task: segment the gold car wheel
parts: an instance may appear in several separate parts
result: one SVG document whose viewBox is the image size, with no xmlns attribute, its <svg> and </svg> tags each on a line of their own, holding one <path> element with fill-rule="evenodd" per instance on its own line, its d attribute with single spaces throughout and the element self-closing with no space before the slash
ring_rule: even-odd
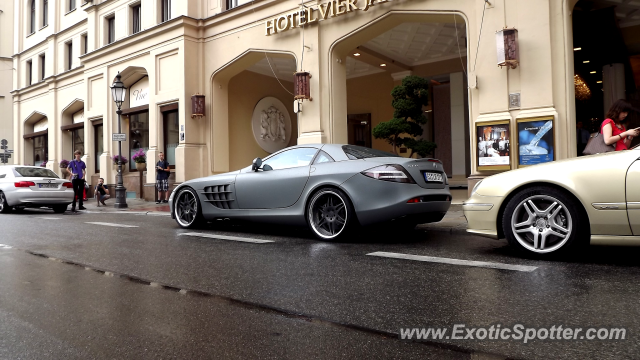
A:
<svg viewBox="0 0 640 360">
<path fill-rule="evenodd" d="M 523 200 L 516 206 L 511 219 L 511 229 L 515 238 L 521 246 L 530 251 L 537 253 L 550 253 L 560 249 L 565 245 L 570 238 L 573 230 L 573 222 L 569 211 L 564 203 L 558 199 L 547 195 L 533 195 Z"/>
</svg>

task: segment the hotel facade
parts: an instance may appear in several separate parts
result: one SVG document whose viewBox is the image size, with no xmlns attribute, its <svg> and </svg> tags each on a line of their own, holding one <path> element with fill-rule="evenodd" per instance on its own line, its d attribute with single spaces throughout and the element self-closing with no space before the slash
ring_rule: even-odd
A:
<svg viewBox="0 0 640 360">
<path fill-rule="evenodd" d="M 581 9 L 578 0 L 381 0 L 263 1 L 221 0 L 13 0 L 12 107 L 0 107 L 2 117 L 12 111 L 11 149 L 16 163 L 45 166 L 60 174 L 59 161 L 72 159 L 74 150 L 81 150 L 92 183 L 102 176 L 108 184 L 115 184 L 116 170 L 111 157 L 118 154 L 118 143 L 111 140 L 119 125 L 110 89 L 118 72 L 128 90 L 121 119 L 122 155 L 128 158 L 141 148 L 146 152 L 149 171 L 139 171 L 131 160 L 126 166 L 125 183 L 130 196 L 152 199 L 154 195 L 154 165 L 163 151 L 172 167 L 171 183 L 247 167 L 255 157 L 264 157 L 287 146 L 309 143 L 349 143 L 390 151 L 391 145 L 370 135 L 376 124 L 392 119 L 391 90 L 410 74 L 429 79 L 429 105 L 424 108 L 428 119 L 422 137 L 438 144 L 434 156 L 442 160 L 452 183 L 467 187 L 487 175 L 536 163 L 577 156 L 576 129 L 577 114 L 587 101 L 592 115 L 601 121 L 608 99 L 623 97 L 637 102 L 636 54 L 640 53 L 640 9 L 626 0 L 612 14 L 627 56 L 615 61 L 615 71 L 608 59 L 586 59 L 583 54 L 600 52 L 592 41 L 579 45 L 574 42 L 574 12 L 605 12 L 607 0 L 599 0 L 589 9 Z M 309 72 L 309 99 L 294 102 L 295 72 Z M 576 100 L 578 78 L 590 93 L 586 100 Z M 399 154 L 407 157 L 410 152 L 400 148 Z"/>
</svg>

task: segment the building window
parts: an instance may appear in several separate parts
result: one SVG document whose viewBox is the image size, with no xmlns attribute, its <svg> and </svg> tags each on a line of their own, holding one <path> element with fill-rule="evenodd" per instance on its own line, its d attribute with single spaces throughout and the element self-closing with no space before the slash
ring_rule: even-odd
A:
<svg viewBox="0 0 640 360">
<path fill-rule="evenodd" d="M 34 161 L 33 166 L 40 166 L 44 162 L 48 161 L 48 136 L 46 133 L 45 135 L 37 136 L 33 138 L 33 151 Z"/>
<path fill-rule="evenodd" d="M 145 153 L 149 150 L 149 128 L 148 111 L 138 113 L 129 115 L 130 135 L 130 156 L 140 149 L 144 149 Z M 130 170 L 135 170 L 135 162 L 129 161 Z"/>
<path fill-rule="evenodd" d="M 107 19 L 107 44 L 112 44 L 115 40 L 115 16 L 113 16 Z"/>
<path fill-rule="evenodd" d="M 82 36 L 81 34 L 81 54 L 83 55 L 87 53 L 88 51 L 88 36 L 87 34 L 83 34 Z"/>
<path fill-rule="evenodd" d="M 43 0 L 43 4 L 42 11 L 43 9 L 42 18 L 42 26 L 44 27 L 48 25 L 48 0 Z"/>
<path fill-rule="evenodd" d="M 161 4 L 161 22 L 163 22 L 167 21 L 171 19 L 171 0 L 160 0 Z"/>
<path fill-rule="evenodd" d="M 40 78 L 39 76 L 40 81 L 43 81 L 45 77 L 45 64 L 46 66 L 45 59 L 45 54 L 41 54 L 39 58 L 40 62 Z"/>
<path fill-rule="evenodd" d="M 95 166 L 96 172 L 100 172 L 100 155 L 104 152 L 103 141 L 103 125 L 99 124 L 94 126 L 94 133 L 95 137 L 94 141 L 95 159 Z"/>
<path fill-rule="evenodd" d="M 30 34 L 31 34 L 35 33 L 36 25 L 36 0 L 31 0 L 30 19 Z"/>
<path fill-rule="evenodd" d="M 74 0 L 69 0 L 69 8 L 68 10 L 69 12 L 76 9 L 76 1 Z"/>
<path fill-rule="evenodd" d="M 67 54 L 66 58 L 67 62 L 66 67 L 67 70 L 71 70 L 73 65 L 73 44 L 72 42 L 68 42 L 66 45 L 66 50 Z"/>
<path fill-rule="evenodd" d="M 32 70 L 33 72 L 32 65 L 32 61 L 30 60 L 31 61 L 27 61 L 26 66 L 27 64 L 27 85 L 31 85 L 32 83 Z"/>
<path fill-rule="evenodd" d="M 178 109 L 170 111 L 163 112 L 163 120 L 164 148 L 165 158 L 169 163 L 172 168 L 174 168 L 176 163 L 175 160 L 175 153 L 176 149 L 179 144 L 179 122 Z"/>
<path fill-rule="evenodd" d="M 131 8 L 132 12 L 132 35 L 141 31 L 141 6 L 142 5 L 138 4 Z"/>
<path fill-rule="evenodd" d="M 80 129 L 76 129 L 72 130 L 72 142 L 73 152 L 72 154 L 77 150 L 81 151 L 82 154 L 85 154 L 84 149 L 84 128 L 78 128 Z"/>
</svg>

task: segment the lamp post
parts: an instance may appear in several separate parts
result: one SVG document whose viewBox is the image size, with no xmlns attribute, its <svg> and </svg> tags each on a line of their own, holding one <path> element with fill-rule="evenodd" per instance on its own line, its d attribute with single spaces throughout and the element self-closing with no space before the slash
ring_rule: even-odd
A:
<svg viewBox="0 0 640 360">
<path fill-rule="evenodd" d="M 122 141 L 118 141 L 118 172 L 116 178 L 117 182 L 115 190 L 116 198 L 114 206 L 116 208 L 127 208 L 128 206 L 126 202 L 126 189 L 123 184 L 122 169 L 122 162 L 121 149 Z M 122 112 L 121 107 L 125 99 L 126 92 L 126 88 L 122 82 L 120 74 L 118 73 L 114 82 L 111 88 L 112 97 L 117 106 L 118 124 L 118 133 L 121 133 L 121 116 Z"/>
</svg>

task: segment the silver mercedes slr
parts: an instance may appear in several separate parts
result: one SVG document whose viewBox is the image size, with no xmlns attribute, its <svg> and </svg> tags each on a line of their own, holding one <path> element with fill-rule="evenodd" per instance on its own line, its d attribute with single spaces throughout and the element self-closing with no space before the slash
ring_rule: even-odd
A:
<svg viewBox="0 0 640 360">
<path fill-rule="evenodd" d="M 60 179 L 53 171 L 45 168 L 32 166 L 14 165 L 0 166 L 0 213 L 6 213 L 15 208 L 20 209 L 24 208 L 45 207 L 51 208 L 57 213 L 64 213 L 69 205 L 73 201 L 74 195 L 72 184 L 69 180 Z"/>
<path fill-rule="evenodd" d="M 169 201 L 172 218 L 183 228 L 193 228 L 207 221 L 222 219 L 257 221 L 290 225 L 308 226 L 319 239 L 331 241 L 343 238 L 356 226 L 365 226 L 386 222 L 399 226 L 413 228 L 417 224 L 441 221 L 450 206 L 451 198 L 448 183 L 441 161 L 429 158 L 421 159 L 404 158 L 390 153 L 353 145 L 327 144 L 290 146 L 263 159 L 256 158 L 252 165 L 237 171 L 195 179 L 182 183 L 172 192 Z"/>
</svg>

